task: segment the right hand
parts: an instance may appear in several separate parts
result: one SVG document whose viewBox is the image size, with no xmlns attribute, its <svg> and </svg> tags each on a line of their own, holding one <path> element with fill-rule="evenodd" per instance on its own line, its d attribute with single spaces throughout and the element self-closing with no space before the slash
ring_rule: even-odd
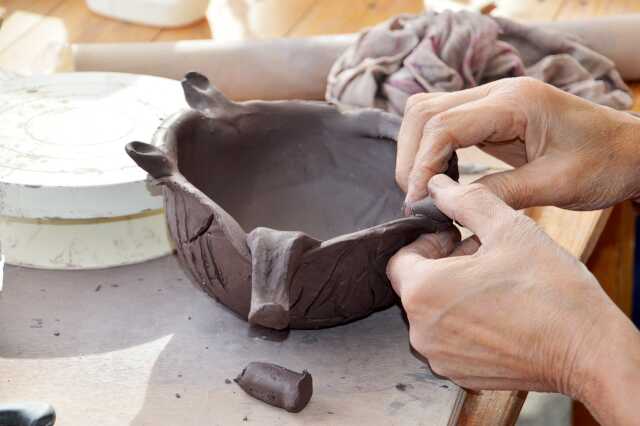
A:
<svg viewBox="0 0 640 426">
<path fill-rule="evenodd" d="M 428 195 L 427 184 L 431 177 L 446 170 L 448 160 L 456 149 L 474 145 L 517 168 L 508 171 L 485 176 L 477 181 L 488 187 L 508 204 L 517 209 L 539 205 L 552 205 L 577 210 L 591 210 L 607 207 L 629 198 L 637 198 L 640 194 L 640 120 L 628 114 L 595 104 L 528 77 L 499 80 L 485 85 L 453 93 L 427 93 L 414 95 L 408 100 L 398 140 L 396 179 L 401 188 L 407 192 L 406 204 L 410 204 Z"/>
<path fill-rule="evenodd" d="M 412 347 L 427 358 L 434 372 L 447 377 L 461 386 L 473 389 L 532 390 L 562 392 L 585 403 L 598 420 L 609 425 L 637 425 L 637 410 L 640 396 L 640 334 L 633 324 L 609 298 L 585 266 L 558 245 L 527 216 L 512 209 L 482 185 L 459 185 L 445 175 L 436 175 L 428 184 L 435 205 L 443 212 L 477 234 L 461 242 L 457 230 L 426 234 L 397 252 L 387 264 L 387 275 L 405 310 L 409 326 L 409 337 Z"/>
</svg>

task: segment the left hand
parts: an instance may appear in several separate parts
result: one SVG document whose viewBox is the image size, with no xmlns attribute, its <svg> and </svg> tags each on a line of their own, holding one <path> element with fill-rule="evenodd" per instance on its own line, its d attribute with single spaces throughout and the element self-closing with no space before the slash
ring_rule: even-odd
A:
<svg viewBox="0 0 640 426">
<path fill-rule="evenodd" d="M 633 343 L 638 350 L 638 333 L 621 311 L 613 304 L 584 265 L 555 243 L 528 217 L 512 209 L 481 184 L 459 185 L 444 175 L 436 175 L 429 183 L 429 191 L 439 209 L 477 234 L 460 243 L 458 230 L 422 236 L 414 243 L 402 249 L 388 262 L 387 274 L 407 313 L 411 345 L 428 359 L 434 372 L 447 377 L 462 386 L 475 389 L 507 389 L 553 391 L 561 392 L 588 403 L 591 397 L 601 399 L 601 380 L 613 358 L 627 357 Z"/>
<path fill-rule="evenodd" d="M 396 180 L 401 188 L 407 192 L 405 204 L 410 205 L 428 195 L 427 183 L 436 174 L 443 173 L 456 149 L 475 146 L 515 167 L 511 170 L 486 175 L 478 180 L 511 206 L 518 209 L 533 206 L 551 205 L 577 210 L 593 210 L 611 206 L 623 200 L 640 197 L 640 152 L 639 148 L 640 120 L 627 113 L 595 104 L 530 77 L 499 79 L 488 84 L 450 93 L 422 93 L 411 96 L 408 101 L 397 142 Z"/>
</svg>

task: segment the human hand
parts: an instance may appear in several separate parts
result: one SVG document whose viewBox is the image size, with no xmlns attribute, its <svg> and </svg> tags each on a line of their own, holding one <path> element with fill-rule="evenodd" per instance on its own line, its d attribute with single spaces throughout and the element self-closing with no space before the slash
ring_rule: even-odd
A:
<svg viewBox="0 0 640 426">
<path fill-rule="evenodd" d="M 475 145 L 517 169 L 485 176 L 479 180 L 512 207 L 521 208 L 537 205 L 551 205 L 578 210 L 588 210 L 606 207 L 628 198 L 637 198 L 640 192 L 640 121 L 629 114 L 597 105 L 531 78 L 522 77 L 500 80 L 481 86 L 453 93 L 427 93 L 414 95 L 408 100 L 398 142 L 396 181 L 407 193 L 406 204 L 410 205 L 428 194 L 427 183 L 431 177 L 446 170 L 448 160 L 456 149 Z"/>
<path fill-rule="evenodd" d="M 428 359 L 434 372 L 447 377 L 462 386 L 474 389 L 506 389 L 562 392 L 582 401 L 601 419 L 612 419 L 622 411 L 614 406 L 629 397 L 620 395 L 620 378 L 635 379 L 633 386 L 639 385 L 640 337 L 632 324 L 610 300 L 584 265 L 555 243 L 528 217 L 510 208 L 481 184 L 459 185 L 444 175 L 437 175 L 429 182 L 429 190 L 437 207 L 448 216 L 474 231 L 476 235 L 460 242 L 458 231 L 424 235 L 412 244 L 400 250 L 388 263 L 387 274 L 407 313 L 411 346 Z M 634 405 L 627 415 L 636 414 Z"/>
</svg>

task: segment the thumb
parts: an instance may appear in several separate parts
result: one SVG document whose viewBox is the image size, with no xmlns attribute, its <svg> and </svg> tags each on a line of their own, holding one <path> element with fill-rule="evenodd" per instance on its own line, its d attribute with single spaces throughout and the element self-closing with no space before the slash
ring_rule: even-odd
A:
<svg viewBox="0 0 640 426">
<path fill-rule="evenodd" d="M 456 228 L 452 228 L 447 231 L 427 234 L 422 235 L 412 243 L 399 250 L 395 255 L 391 257 L 388 263 L 386 272 L 393 288 L 401 298 L 406 285 L 412 285 L 416 278 L 420 279 L 424 278 L 424 269 L 429 267 L 430 263 L 436 259 L 440 259 L 446 257 L 453 251 L 460 239 L 460 235 Z"/>
<path fill-rule="evenodd" d="M 465 185 L 458 184 L 446 175 L 441 174 L 433 177 L 429 182 L 429 191 L 437 207 L 446 215 L 469 229 L 477 235 L 484 244 L 489 240 L 499 226 L 516 217 L 518 213 L 507 205 L 484 185 L 476 183 Z"/>
</svg>

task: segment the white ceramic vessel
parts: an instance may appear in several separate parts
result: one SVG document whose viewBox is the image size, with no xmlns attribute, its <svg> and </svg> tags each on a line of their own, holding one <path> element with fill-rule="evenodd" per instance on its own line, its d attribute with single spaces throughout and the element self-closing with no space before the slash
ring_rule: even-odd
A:
<svg viewBox="0 0 640 426">
<path fill-rule="evenodd" d="M 86 0 L 87 5 L 90 10 L 101 15 L 134 23 L 153 26 L 164 27 L 178 27 L 187 25 L 201 19 L 205 16 L 209 0 Z"/>
</svg>

